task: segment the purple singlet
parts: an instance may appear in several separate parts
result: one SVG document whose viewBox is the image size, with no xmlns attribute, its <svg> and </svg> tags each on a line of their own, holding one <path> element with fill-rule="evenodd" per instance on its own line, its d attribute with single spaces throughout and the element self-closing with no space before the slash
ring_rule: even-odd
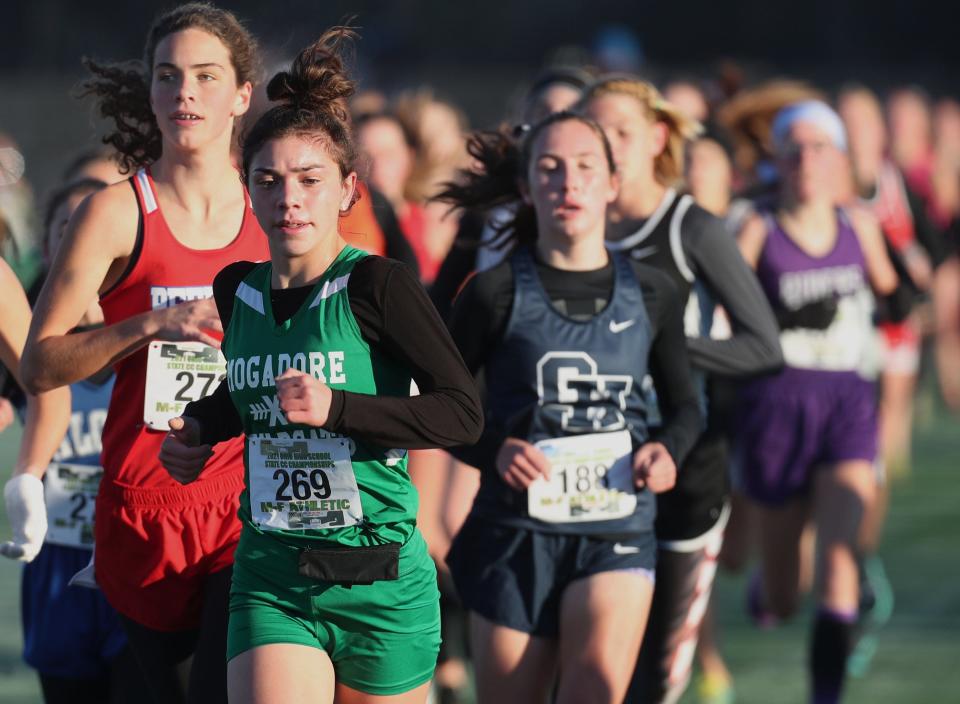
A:
<svg viewBox="0 0 960 704">
<path fill-rule="evenodd" d="M 877 452 L 877 420 L 874 384 L 864 376 L 874 356 L 875 342 L 871 317 L 873 302 L 858 237 L 843 212 L 838 210 L 836 243 L 828 254 L 818 257 L 804 252 L 769 213 L 765 218 L 769 230 L 757 267 L 758 278 L 774 309 L 791 311 L 818 300 L 835 297 L 838 311 L 827 329 L 788 328 L 780 333 L 786 366 L 781 373 L 748 382 L 743 388 L 737 443 L 743 489 L 757 501 L 777 506 L 807 491 L 814 466 L 858 459 L 873 462 Z"/>
</svg>

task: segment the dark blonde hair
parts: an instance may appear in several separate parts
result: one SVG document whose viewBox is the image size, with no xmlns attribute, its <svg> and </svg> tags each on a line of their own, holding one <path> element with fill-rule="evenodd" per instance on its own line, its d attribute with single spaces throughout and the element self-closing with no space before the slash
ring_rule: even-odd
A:
<svg viewBox="0 0 960 704">
<path fill-rule="evenodd" d="M 188 29 L 201 30 L 219 39 L 228 50 L 238 85 L 256 81 L 260 64 L 258 44 L 252 35 L 231 12 L 202 1 L 179 6 L 158 16 L 148 31 L 142 60 L 123 63 L 99 63 L 85 56 L 83 63 L 93 76 L 79 84 L 79 97 L 91 95 L 96 98 L 99 116 L 114 121 L 115 130 L 103 138 L 103 142 L 116 150 L 122 173 L 126 173 L 151 163 L 160 157 L 162 150 L 162 137 L 150 104 L 150 86 L 152 79 L 153 63 L 157 46 L 166 36 Z"/>
<path fill-rule="evenodd" d="M 625 95 L 634 99 L 640 106 L 646 118 L 652 123 L 662 123 L 668 128 L 668 138 L 663 150 L 654 160 L 654 171 L 657 182 L 666 186 L 671 186 L 682 180 L 685 166 L 684 154 L 685 142 L 701 134 L 702 128 L 698 122 L 684 115 L 681 111 L 666 100 L 652 84 L 635 78 L 619 76 L 601 79 L 587 88 L 584 95 L 578 104 L 581 108 L 593 99 L 606 95 Z"/>
<path fill-rule="evenodd" d="M 444 179 L 454 171 L 452 164 L 461 165 L 466 154 L 458 149 L 456 153 L 437 152 L 435 135 L 424 129 L 424 116 L 432 108 L 446 111 L 457 125 L 461 134 L 468 130 L 468 122 L 465 114 L 451 102 L 438 98 L 430 88 L 420 88 L 402 93 L 394 100 L 393 114 L 411 138 L 414 149 L 414 159 L 412 171 L 404 188 L 405 196 L 408 200 L 415 202 L 423 202 L 431 198 L 436 191 L 438 182 Z"/>
</svg>

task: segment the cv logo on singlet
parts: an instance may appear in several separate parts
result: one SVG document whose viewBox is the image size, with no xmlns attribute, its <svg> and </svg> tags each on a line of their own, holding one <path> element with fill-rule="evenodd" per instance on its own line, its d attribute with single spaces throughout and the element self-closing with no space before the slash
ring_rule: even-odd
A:
<svg viewBox="0 0 960 704">
<path fill-rule="evenodd" d="M 633 387 L 633 377 L 629 375 L 607 375 L 598 373 L 598 365 L 590 355 L 584 352 L 549 352 L 537 362 L 537 380 L 540 405 L 546 414 L 554 416 L 562 429 L 571 432 L 607 432 L 625 428 L 627 397 Z"/>
</svg>

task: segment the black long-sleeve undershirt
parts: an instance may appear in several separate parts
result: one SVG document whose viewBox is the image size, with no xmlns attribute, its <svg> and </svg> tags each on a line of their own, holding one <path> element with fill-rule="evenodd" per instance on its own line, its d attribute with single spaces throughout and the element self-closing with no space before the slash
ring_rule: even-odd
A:
<svg viewBox="0 0 960 704">
<path fill-rule="evenodd" d="M 685 257 L 696 278 L 705 282 L 730 319 L 732 335 L 729 339 L 718 340 L 707 337 L 692 337 L 687 340 L 691 361 L 698 368 L 713 374 L 731 377 L 743 377 L 776 371 L 784 365 L 779 340 L 779 328 L 770 305 L 754 273 L 745 262 L 734 241 L 724 229 L 722 221 L 697 206 L 692 206 L 686 214 L 681 231 L 681 241 Z"/>
<path fill-rule="evenodd" d="M 652 325 L 654 337 L 650 352 L 649 365 L 665 422 L 653 439 L 664 444 L 678 466 L 694 444 L 702 429 L 703 422 L 692 383 L 682 327 L 682 308 L 679 293 L 666 275 L 644 264 L 631 262 L 641 287 L 644 305 Z M 501 341 L 512 310 L 514 295 L 514 278 L 509 260 L 491 269 L 475 275 L 466 285 L 456 300 L 450 319 L 450 331 L 471 373 L 480 375 L 491 352 Z M 579 272 L 555 269 L 537 261 L 536 266 L 541 282 L 554 306 L 574 318 L 587 319 L 603 309 L 612 294 L 615 274 L 612 261 L 599 270 Z M 488 425 L 475 446 L 454 448 L 451 452 L 461 460 L 481 469 L 493 466 L 498 450 L 506 438 L 502 432 Z"/>
<path fill-rule="evenodd" d="M 366 341 L 378 347 L 408 367 L 421 395 L 410 397 L 375 396 L 334 389 L 328 422 L 323 427 L 329 431 L 371 440 L 383 446 L 412 449 L 458 445 L 474 442 L 482 429 L 482 410 L 476 387 L 442 321 L 416 277 L 408 267 L 392 260 L 368 255 L 354 266 L 347 287 L 350 308 Z M 183 413 L 199 420 L 205 442 L 211 444 L 242 434 L 242 422 L 230 398 L 226 383 L 222 383 L 212 395 L 188 405 Z M 213 281 L 214 296 L 224 329 L 229 327 L 236 290 L 242 280 L 256 265 L 250 262 L 237 262 L 223 269 Z M 277 323 L 287 321 L 305 302 L 313 289 L 313 285 L 284 289 L 271 289 L 271 303 Z"/>
</svg>

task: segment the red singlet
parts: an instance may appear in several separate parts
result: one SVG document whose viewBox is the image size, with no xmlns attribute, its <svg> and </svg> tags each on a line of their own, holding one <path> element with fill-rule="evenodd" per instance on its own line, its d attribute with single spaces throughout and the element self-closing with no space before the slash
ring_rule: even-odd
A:
<svg viewBox="0 0 960 704">
<path fill-rule="evenodd" d="M 113 606 L 122 614 L 153 629 L 172 631 L 196 627 L 202 596 L 202 583 L 206 576 L 230 565 L 241 527 L 234 513 L 243 483 L 243 441 L 240 437 L 218 445 L 199 479 L 185 487 L 173 480 L 159 462 L 158 453 L 166 432 L 146 428 L 143 419 L 147 358 L 146 346 L 115 364 L 117 377 L 104 430 L 102 462 L 105 471 L 98 498 L 95 527 L 97 582 Z M 248 203 L 237 237 L 223 249 L 191 250 L 176 239 L 163 217 L 149 170 L 143 169 L 129 179 L 138 199 L 140 222 L 137 245 L 121 281 L 100 299 L 107 326 L 141 313 L 192 300 L 212 297 L 212 280 L 227 265 L 238 260 L 268 260 L 267 241 Z"/>
</svg>

